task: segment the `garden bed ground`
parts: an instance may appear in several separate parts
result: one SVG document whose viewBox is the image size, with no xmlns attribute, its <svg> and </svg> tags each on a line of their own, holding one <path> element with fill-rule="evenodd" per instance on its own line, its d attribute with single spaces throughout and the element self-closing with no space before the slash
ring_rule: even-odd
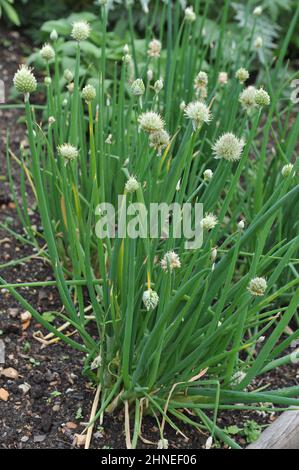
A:
<svg viewBox="0 0 299 470">
<path fill-rule="evenodd" d="M 0 400 L 0 448 L 74 448 L 75 433 L 81 433 L 88 419 L 95 391 L 89 382 L 81 375 L 82 355 L 59 343 L 43 348 L 33 336 L 41 327 L 34 321 L 23 324 L 20 316 L 23 311 L 13 298 L 2 289 L 0 297 L 0 340 L 6 351 L 4 368 L 13 368 L 18 374 L 17 378 L 11 379 L 1 374 L 0 364 L 0 388 L 8 392 L 7 401 Z M 12 131 L 11 142 L 13 151 L 17 151 L 19 144 L 25 137 L 24 126 L 15 124 L 23 112 L 16 110 L 1 110 L 0 117 L 0 219 L 2 223 L 10 219 L 16 232 L 22 233 L 14 205 L 10 199 L 6 176 L 5 153 L 5 137 L 7 127 Z M 1 26 L 0 43 L 2 62 L 0 72 L 0 78 L 4 79 L 7 93 L 11 84 L 13 75 L 21 59 L 26 53 L 28 46 L 26 39 L 13 32 L 7 33 Z M 122 412 L 114 415 L 105 417 L 103 425 L 95 427 L 91 448 L 125 448 L 124 423 Z M 51 270 L 43 260 L 35 258 L 25 264 L 1 269 L 1 275 L 9 282 L 15 282 L 51 279 Z M 24 246 L 0 228 L 0 264 L 8 263 L 12 260 L 34 254 L 30 245 Z M 189 439 L 187 441 L 170 428 L 166 428 L 165 437 L 169 440 L 169 448 L 203 448 L 209 434 L 203 434 L 183 425 L 182 430 Z M 259 383 L 254 384 L 254 388 L 268 384 L 269 389 L 299 384 L 298 370 L 294 364 L 275 371 L 261 379 Z M 221 428 L 236 424 L 240 429 L 249 418 L 265 426 L 275 419 L 277 413 L 265 416 L 255 412 L 226 412 L 219 415 L 218 424 Z M 33 290 L 22 289 L 22 294 L 41 312 L 59 308 L 59 302 L 55 288 Z M 143 420 L 142 436 L 150 441 L 157 442 L 159 434 L 156 422 L 148 417 Z M 246 442 L 243 436 L 234 436 L 241 446 L 245 446 Z M 16 177 L 18 172 L 15 165 L 14 170 Z M 32 222 L 38 224 L 33 215 Z"/>
</svg>

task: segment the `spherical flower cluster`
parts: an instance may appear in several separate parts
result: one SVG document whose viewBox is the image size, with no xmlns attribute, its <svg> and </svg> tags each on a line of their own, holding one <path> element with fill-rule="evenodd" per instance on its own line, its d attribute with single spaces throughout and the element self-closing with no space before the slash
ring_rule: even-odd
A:
<svg viewBox="0 0 299 470">
<path fill-rule="evenodd" d="M 238 69 L 235 76 L 237 80 L 241 83 L 244 83 L 249 77 L 249 72 L 244 68 L 242 67 Z"/>
<path fill-rule="evenodd" d="M 150 289 L 144 291 L 142 299 L 144 304 L 147 311 L 155 309 L 158 304 L 159 300 L 159 296 L 158 295 L 154 290 Z"/>
<path fill-rule="evenodd" d="M 270 97 L 268 93 L 262 88 L 261 88 L 257 90 L 256 89 L 255 101 L 257 105 L 261 107 L 266 106 L 268 106 L 270 103 Z"/>
<path fill-rule="evenodd" d="M 252 295 L 257 296 L 263 296 L 267 288 L 267 283 L 264 277 L 254 277 L 250 282 L 247 288 L 247 289 Z"/>
<path fill-rule="evenodd" d="M 194 11 L 192 6 L 190 6 L 185 9 L 185 20 L 189 22 L 194 22 L 196 19 L 196 15 Z"/>
<path fill-rule="evenodd" d="M 192 121 L 192 123 L 194 130 L 196 129 L 200 129 L 204 123 L 209 123 L 212 117 L 209 109 L 207 105 L 200 101 L 194 101 L 196 102 L 192 102 L 187 105 L 184 112 L 186 117 Z"/>
<path fill-rule="evenodd" d="M 145 131 L 150 133 L 160 131 L 162 130 L 164 126 L 164 122 L 161 116 L 157 113 L 152 111 L 148 111 L 148 112 L 143 113 L 139 116 L 138 121 L 141 128 Z"/>
<path fill-rule="evenodd" d="M 75 22 L 73 25 L 71 34 L 72 38 L 79 42 L 85 40 L 89 37 L 91 28 L 90 27 L 89 23 L 85 21 L 78 21 L 80 22 Z"/>
<path fill-rule="evenodd" d="M 145 87 L 142 79 L 136 79 L 131 85 L 131 91 L 134 96 L 139 96 L 143 95 L 145 91 Z"/>
<path fill-rule="evenodd" d="M 281 171 L 282 176 L 285 177 L 289 177 L 292 173 L 294 176 L 293 167 L 294 169 L 294 165 L 290 163 L 291 164 L 288 164 L 284 165 Z"/>
<path fill-rule="evenodd" d="M 154 148 L 157 151 L 158 155 L 161 155 L 163 149 L 164 149 L 169 145 L 170 141 L 170 137 L 167 131 L 163 129 L 160 130 L 155 132 L 151 133 L 149 137 L 150 147 Z"/>
<path fill-rule="evenodd" d="M 245 143 L 245 141 L 236 137 L 233 133 L 226 133 L 221 136 L 215 143 L 212 148 L 213 148 L 214 154 L 216 159 L 220 159 L 222 158 L 228 161 L 235 161 L 240 159 Z"/>
<path fill-rule="evenodd" d="M 218 223 L 218 220 L 216 216 L 212 213 L 206 213 L 205 217 L 202 219 L 200 224 L 203 229 L 208 231 L 213 229 Z"/>
<path fill-rule="evenodd" d="M 81 94 L 82 98 L 83 99 L 87 102 L 89 102 L 93 101 L 96 97 L 96 89 L 91 84 L 87 84 L 83 89 Z"/>
<path fill-rule="evenodd" d="M 173 251 L 168 251 L 164 256 L 161 261 L 160 264 L 161 264 L 161 268 L 166 272 L 170 271 L 171 272 L 175 269 L 181 268 L 181 264 L 179 256 Z"/>
<path fill-rule="evenodd" d="M 208 181 L 207 182 L 211 180 L 213 176 L 213 171 L 210 169 L 206 169 L 203 174 L 204 176 L 204 181 Z"/>
<path fill-rule="evenodd" d="M 153 39 L 153 40 L 149 42 L 148 49 L 148 56 L 151 57 L 160 57 L 161 50 L 162 46 L 160 41 L 156 39 Z"/>
<path fill-rule="evenodd" d="M 256 97 L 257 91 L 255 87 L 253 86 L 248 86 L 248 87 L 244 89 L 241 93 L 239 97 L 239 100 L 243 108 L 244 109 L 248 111 L 256 106 Z"/>
<path fill-rule="evenodd" d="M 73 79 L 73 72 L 72 74 L 71 70 L 67 69 L 65 69 L 64 73 L 64 77 L 67 82 L 71 82 Z"/>
<path fill-rule="evenodd" d="M 130 176 L 127 181 L 125 185 L 125 191 L 129 193 L 131 193 L 135 192 L 139 189 L 140 185 L 136 178 L 134 176 Z"/>
<path fill-rule="evenodd" d="M 68 143 L 66 143 L 59 146 L 58 147 L 58 151 L 59 155 L 65 159 L 67 161 L 73 160 L 77 158 L 79 154 L 79 153 L 78 149 L 74 146 Z"/>
<path fill-rule="evenodd" d="M 228 81 L 228 74 L 225 72 L 220 72 L 218 78 L 218 82 L 222 85 L 226 85 Z"/>
<path fill-rule="evenodd" d="M 40 53 L 41 56 L 44 60 L 49 61 L 53 60 L 55 57 L 55 52 L 52 46 L 48 44 L 46 44 L 41 48 Z"/>
<path fill-rule="evenodd" d="M 13 79 L 14 85 L 19 92 L 22 93 L 26 94 L 31 93 L 35 91 L 37 86 L 37 82 L 31 70 L 26 66 L 28 65 L 21 65 L 19 69 L 15 74 Z"/>
</svg>

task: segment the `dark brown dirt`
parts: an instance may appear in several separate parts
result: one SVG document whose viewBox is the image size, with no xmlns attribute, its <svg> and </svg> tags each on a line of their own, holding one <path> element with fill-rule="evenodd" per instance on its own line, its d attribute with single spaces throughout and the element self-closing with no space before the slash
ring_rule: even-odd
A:
<svg viewBox="0 0 299 470">
<path fill-rule="evenodd" d="M 8 394 L 7 402 L 0 399 L 0 448 L 73 448 L 75 434 L 82 432 L 89 415 L 95 391 L 93 387 L 81 374 L 83 357 L 81 353 L 74 351 L 60 342 L 45 348 L 32 336 L 42 327 L 33 320 L 24 325 L 21 320 L 21 315 L 24 311 L 9 293 L 2 289 L 0 295 L 0 340 L 5 344 L 5 364 L 0 365 L 0 385 Z M 5 267 L 2 266 L 16 259 L 36 254 L 32 246 L 22 244 L 0 227 L 0 275 L 9 282 L 15 282 L 53 279 L 49 265 L 43 259 L 33 258 L 21 265 Z M 0 110 L 0 223 L 9 222 L 12 229 L 24 236 L 10 195 L 5 162 L 5 143 L 7 126 L 11 131 L 10 146 L 17 155 L 20 142 L 24 141 L 25 131 L 23 124 L 16 124 L 22 115 L 22 110 Z M 13 32 L 9 33 L 0 28 L 0 47 L 2 62 L 0 73 L 0 78 L 4 80 L 7 94 L 11 83 L 13 75 L 23 55 L 28 49 L 28 41 L 18 33 Z M 125 448 L 124 425 L 123 413 L 119 412 L 111 416 L 106 416 L 101 426 L 98 422 L 95 428 L 91 448 Z M 61 306 L 55 288 L 37 289 L 28 289 L 24 288 L 19 291 L 40 313 L 51 310 L 57 310 Z M 169 440 L 169 448 L 194 449 L 203 447 L 209 434 L 202 434 L 187 426 L 179 426 L 188 438 L 188 441 L 176 434 L 172 428 L 166 427 L 165 437 Z M 255 412 L 226 412 L 219 415 L 218 424 L 221 428 L 237 424 L 240 429 L 248 419 L 254 420 L 264 426 L 275 419 L 276 414 L 264 416 Z M 269 389 L 299 384 L 294 365 L 279 369 L 264 378 L 256 386 L 269 385 Z M 159 432 L 155 420 L 146 416 L 142 429 L 142 436 L 155 444 L 151 445 L 140 443 L 140 447 L 155 448 L 159 437 Z M 1 374 L 1 365 L 6 369 L 10 367 L 17 371 L 18 377 L 12 380 Z M 244 437 L 240 434 L 234 438 L 242 445 L 247 445 Z M 13 165 L 14 178 L 18 179 L 18 165 Z M 38 225 L 38 218 L 32 213 L 32 223 Z"/>
</svg>

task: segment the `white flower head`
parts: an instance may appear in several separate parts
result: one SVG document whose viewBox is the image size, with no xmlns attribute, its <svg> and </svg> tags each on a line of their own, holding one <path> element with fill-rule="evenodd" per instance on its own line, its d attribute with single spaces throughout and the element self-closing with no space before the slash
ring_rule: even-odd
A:
<svg viewBox="0 0 299 470">
<path fill-rule="evenodd" d="M 200 101 L 196 101 L 188 104 L 185 109 L 185 116 L 192 121 L 193 126 L 194 130 L 196 129 L 200 129 L 204 123 L 208 123 L 210 122 L 212 117 L 209 109 L 207 105 Z"/>
<path fill-rule="evenodd" d="M 131 175 L 128 179 L 125 185 L 125 188 L 126 192 L 131 193 L 135 192 L 139 189 L 140 185 L 136 178 L 135 177 Z"/>
<path fill-rule="evenodd" d="M 80 22 L 75 22 L 73 25 L 71 34 L 72 38 L 79 42 L 87 40 L 90 34 L 91 29 L 89 23 L 85 21 L 78 21 Z"/>
<path fill-rule="evenodd" d="M 161 264 L 161 268 L 166 272 L 171 272 L 175 269 L 181 268 L 181 264 L 180 259 L 178 254 L 177 254 L 173 251 L 168 251 L 164 256 L 161 261 L 160 264 Z"/>
<path fill-rule="evenodd" d="M 256 277 L 252 279 L 251 280 L 247 288 L 248 291 L 254 296 L 263 296 L 267 288 L 267 283 L 265 278 L 261 277 Z"/>
<path fill-rule="evenodd" d="M 87 84 L 83 89 L 81 93 L 82 99 L 83 99 L 87 102 L 89 102 L 93 101 L 96 97 L 96 90 L 93 85 L 89 84 Z"/>
<path fill-rule="evenodd" d="M 270 97 L 268 93 L 263 88 L 259 88 L 256 92 L 255 99 L 256 105 L 260 106 L 258 107 L 269 106 L 270 104 Z"/>
<path fill-rule="evenodd" d="M 55 52 L 52 46 L 48 44 L 44 44 L 40 51 L 40 54 L 43 59 L 48 62 L 49 61 L 53 60 L 55 57 Z"/>
<path fill-rule="evenodd" d="M 13 80 L 14 85 L 17 90 L 21 93 L 25 94 L 29 94 L 35 91 L 37 86 L 37 82 L 36 79 L 31 70 L 27 65 L 21 65 L 18 70 L 15 74 Z"/>
<path fill-rule="evenodd" d="M 222 71 L 221 73 L 220 71 L 218 78 L 218 82 L 222 85 L 226 85 L 228 81 L 228 76 L 227 72 Z"/>
<path fill-rule="evenodd" d="M 162 46 L 160 41 L 156 39 L 153 39 L 153 40 L 149 42 L 148 48 L 148 52 L 147 52 L 149 57 L 160 57 L 161 50 Z"/>
<path fill-rule="evenodd" d="M 138 121 L 141 128 L 145 131 L 150 133 L 153 132 L 161 131 L 162 130 L 164 126 L 164 122 L 161 116 L 157 113 L 152 111 L 148 111 L 148 112 L 143 113 L 138 117 Z"/>
<path fill-rule="evenodd" d="M 194 22 L 196 19 L 196 15 L 194 11 L 192 6 L 190 6 L 185 9 L 185 20 L 189 22 Z"/>
<path fill-rule="evenodd" d="M 237 80 L 241 83 L 244 83 L 249 77 L 249 72 L 244 68 L 242 67 L 238 69 L 235 76 Z"/>
<path fill-rule="evenodd" d="M 58 147 L 58 151 L 59 155 L 67 161 L 75 160 L 78 157 L 79 153 L 78 149 L 74 146 L 68 143 L 66 143 L 59 146 Z"/>
<path fill-rule="evenodd" d="M 154 148 L 157 151 L 158 155 L 161 155 L 162 151 L 163 150 L 169 145 L 170 141 L 170 137 L 167 131 L 163 129 L 160 130 L 155 132 L 150 133 L 149 139 L 150 147 Z"/>
<path fill-rule="evenodd" d="M 252 109 L 256 106 L 256 95 L 257 91 L 255 87 L 253 86 L 248 86 L 248 87 L 244 89 L 241 93 L 239 97 L 239 100 L 242 106 L 242 108 L 248 111 Z"/>
<path fill-rule="evenodd" d="M 208 231 L 213 229 L 218 223 L 218 220 L 216 216 L 212 213 L 206 213 L 204 218 L 202 219 L 200 224 L 203 229 Z"/>
<path fill-rule="evenodd" d="M 216 159 L 220 159 L 222 158 L 228 161 L 235 161 L 240 159 L 245 143 L 245 142 L 242 138 L 240 139 L 236 137 L 233 133 L 225 133 L 216 141 L 212 148 L 213 148 L 214 154 Z"/>
<path fill-rule="evenodd" d="M 158 304 L 159 300 L 159 296 L 158 295 L 154 290 L 150 289 L 144 291 L 142 299 L 144 304 L 147 311 L 155 309 Z"/>
<path fill-rule="evenodd" d="M 203 174 L 204 176 L 204 181 L 208 181 L 207 182 L 211 180 L 213 176 L 213 171 L 210 169 L 206 169 Z"/>
<path fill-rule="evenodd" d="M 136 79 L 131 85 L 131 91 L 134 96 L 141 96 L 143 95 L 145 91 L 145 87 L 142 79 Z"/>
<path fill-rule="evenodd" d="M 289 177 L 291 175 L 295 176 L 294 175 L 294 170 L 293 172 L 294 165 L 290 163 L 285 165 L 284 165 L 281 171 L 282 176 L 285 177 Z"/>
</svg>

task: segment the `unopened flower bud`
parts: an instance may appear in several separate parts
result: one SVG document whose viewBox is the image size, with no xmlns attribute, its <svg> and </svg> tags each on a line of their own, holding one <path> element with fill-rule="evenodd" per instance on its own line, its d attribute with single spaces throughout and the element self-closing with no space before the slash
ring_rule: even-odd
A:
<svg viewBox="0 0 299 470">
<path fill-rule="evenodd" d="M 150 83 L 153 78 L 153 73 L 152 69 L 148 69 L 147 72 L 147 79 Z"/>
<path fill-rule="evenodd" d="M 208 181 L 207 182 L 211 180 L 213 176 L 213 171 L 210 169 L 206 169 L 204 172 L 204 181 Z"/>
<path fill-rule="evenodd" d="M 56 41 L 58 38 L 58 34 L 56 30 L 54 28 L 50 34 L 50 38 L 52 41 Z"/>
<path fill-rule="evenodd" d="M 158 94 L 163 88 L 163 81 L 164 80 L 161 79 L 157 80 L 154 84 L 154 89 L 156 94 Z"/>
<path fill-rule="evenodd" d="M 72 82 L 74 77 L 73 76 L 73 72 L 72 74 L 71 70 L 67 69 L 65 69 L 64 73 L 64 77 L 67 82 Z"/>
</svg>

